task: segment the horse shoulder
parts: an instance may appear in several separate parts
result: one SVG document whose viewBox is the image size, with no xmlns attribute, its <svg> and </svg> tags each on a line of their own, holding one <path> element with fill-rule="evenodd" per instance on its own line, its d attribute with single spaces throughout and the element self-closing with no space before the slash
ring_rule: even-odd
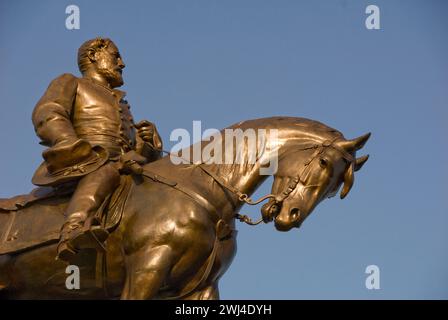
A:
<svg viewBox="0 0 448 320">
<path fill-rule="evenodd" d="M 125 251 L 134 251 L 142 247 L 153 247 L 163 245 L 167 245 L 179 253 L 194 247 L 206 246 L 214 236 L 214 225 L 210 218 L 209 213 L 192 199 L 180 192 L 162 184 L 152 184 L 150 185 L 138 187 L 131 200 L 133 213 L 126 222 L 125 233 Z"/>
</svg>

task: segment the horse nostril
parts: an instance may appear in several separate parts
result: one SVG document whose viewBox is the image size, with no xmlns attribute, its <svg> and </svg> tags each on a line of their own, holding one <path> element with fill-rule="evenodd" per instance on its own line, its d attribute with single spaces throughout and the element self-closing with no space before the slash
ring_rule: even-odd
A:
<svg viewBox="0 0 448 320">
<path fill-rule="evenodd" d="M 290 210 L 290 213 L 291 217 L 293 220 L 297 220 L 299 218 L 300 214 L 299 210 L 298 208 L 294 208 Z"/>
</svg>

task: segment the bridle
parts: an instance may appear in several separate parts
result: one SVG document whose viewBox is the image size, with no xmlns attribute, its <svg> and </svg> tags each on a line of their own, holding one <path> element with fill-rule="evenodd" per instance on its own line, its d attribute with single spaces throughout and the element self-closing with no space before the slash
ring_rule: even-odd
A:
<svg viewBox="0 0 448 320">
<path fill-rule="evenodd" d="M 224 189 L 237 196 L 237 200 L 251 206 L 256 205 L 268 199 L 273 199 L 271 206 L 274 205 L 280 206 L 296 188 L 300 181 L 304 183 L 310 171 L 310 164 L 322 154 L 328 148 L 333 148 L 339 151 L 348 162 L 353 165 L 355 158 L 349 153 L 335 143 L 338 138 L 331 140 L 326 140 L 319 144 L 311 144 L 295 150 L 296 151 L 315 150 L 304 163 L 304 167 L 297 176 L 286 176 L 292 181 L 284 191 L 279 194 L 267 194 L 254 201 L 250 198 L 248 194 L 242 192 L 237 188 L 227 183 L 223 177 L 213 172 L 206 167 L 204 163 L 196 163 L 165 150 L 156 150 L 168 155 L 177 157 L 199 168 L 210 177 Z M 216 210 L 205 198 L 189 189 L 176 182 L 145 169 L 136 173 L 141 174 L 157 182 L 165 184 L 186 194 L 198 202 L 210 212 L 215 212 Z M 264 221 L 263 217 L 255 223 L 249 216 L 236 213 L 235 218 L 249 225 L 257 225 Z"/>
<path fill-rule="evenodd" d="M 310 164 L 322 154 L 328 148 L 332 148 L 340 152 L 345 160 L 352 165 L 355 161 L 355 157 L 335 143 L 338 138 L 331 140 L 326 140 L 319 144 L 313 144 L 294 150 L 296 151 L 315 150 L 304 163 L 304 167 L 298 175 L 294 177 L 290 176 L 286 176 L 292 181 L 284 191 L 280 194 L 267 194 L 254 201 L 250 198 L 248 194 L 242 192 L 237 188 L 228 184 L 224 179 L 224 178 L 205 167 L 203 163 L 195 163 L 165 150 L 158 150 L 170 156 L 174 156 L 186 161 L 196 166 L 209 176 L 224 189 L 225 189 L 237 196 L 238 201 L 242 202 L 251 206 L 256 205 L 268 199 L 273 199 L 273 205 L 281 205 L 296 188 L 300 181 L 304 183 L 310 171 Z M 264 221 L 262 218 L 254 223 L 249 216 L 236 213 L 234 217 L 240 220 L 240 221 L 250 225 L 257 225 Z M 162 177 L 158 176 L 160 182 L 160 181 Z"/>
<path fill-rule="evenodd" d="M 242 192 L 235 187 L 228 184 L 222 177 L 206 168 L 203 164 L 196 164 L 200 169 L 208 175 L 223 188 L 229 191 L 236 196 L 239 201 L 249 205 L 256 205 L 268 199 L 274 199 L 273 204 L 279 205 L 288 198 L 291 193 L 295 190 L 299 182 L 305 182 L 310 172 L 310 164 L 316 159 L 322 155 L 327 148 L 332 148 L 340 152 L 345 160 L 352 165 L 356 159 L 349 153 L 335 143 L 338 138 L 331 140 L 326 140 L 319 144 L 315 144 L 298 149 L 296 151 L 310 150 L 315 149 L 315 150 L 308 159 L 304 162 L 304 166 L 300 173 L 295 177 L 287 176 L 292 181 L 285 190 L 280 194 L 267 194 L 255 201 L 250 198 L 247 194 Z M 257 225 L 264 221 L 262 218 L 254 223 L 249 216 L 236 213 L 234 217 L 240 220 L 240 221 L 250 225 Z"/>
</svg>

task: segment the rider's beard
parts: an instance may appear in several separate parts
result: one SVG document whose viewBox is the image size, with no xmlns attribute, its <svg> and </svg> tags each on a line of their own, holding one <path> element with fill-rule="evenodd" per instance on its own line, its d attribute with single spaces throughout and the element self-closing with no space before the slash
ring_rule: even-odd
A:
<svg viewBox="0 0 448 320">
<path fill-rule="evenodd" d="M 116 69 L 102 68 L 97 71 L 108 81 L 108 82 L 112 88 L 119 87 L 123 85 L 123 80 L 122 75 L 118 68 Z"/>
</svg>

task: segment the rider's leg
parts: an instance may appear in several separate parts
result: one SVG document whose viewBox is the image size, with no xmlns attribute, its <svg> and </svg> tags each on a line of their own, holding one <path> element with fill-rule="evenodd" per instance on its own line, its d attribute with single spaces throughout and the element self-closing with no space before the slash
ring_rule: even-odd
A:
<svg viewBox="0 0 448 320">
<path fill-rule="evenodd" d="M 83 248 L 83 236 L 85 235 L 84 222 L 95 214 L 102 204 L 105 199 L 109 195 L 118 187 L 120 180 L 120 175 L 118 170 L 112 161 L 97 170 L 83 177 L 79 182 L 66 210 L 66 221 L 61 230 L 61 235 L 60 244 L 58 248 L 58 257 L 63 260 L 69 260 L 75 254 L 77 249 Z M 104 238 L 99 240 L 104 241 L 108 233 L 97 226 L 95 230 L 97 236 Z"/>
</svg>

